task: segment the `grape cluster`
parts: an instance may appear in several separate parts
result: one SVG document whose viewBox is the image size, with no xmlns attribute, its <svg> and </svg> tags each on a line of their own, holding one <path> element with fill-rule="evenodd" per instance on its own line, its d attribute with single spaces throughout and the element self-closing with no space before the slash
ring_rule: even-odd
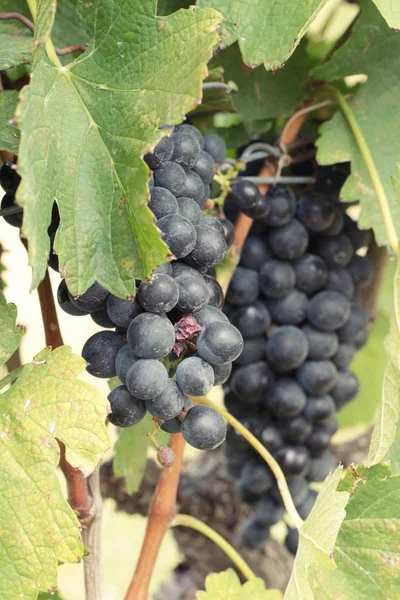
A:
<svg viewBox="0 0 400 600">
<path fill-rule="evenodd" d="M 226 220 L 218 219 L 201 212 L 210 197 L 210 185 L 215 173 L 216 165 L 224 160 L 225 144 L 217 135 L 204 136 L 191 125 L 184 124 L 174 128 L 170 136 L 163 137 L 154 150 L 143 158 L 151 170 L 149 206 L 155 217 L 156 223 L 175 260 L 157 267 L 148 281 L 138 282 L 137 295 L 132 299 L 122 299 L 111 294 L 96 281 L 83 295 L 75 298 L 70 294 L 64 281 L 59 285 L 58 298 L 61 307 L 70 314 L 78 316 L 90 313 L 95 322 L 114 331 L 103 330 L 89 337 L 81 353 L 87 364 L 87 371 L 96 377 L 109 378 L 116 375 L 122 383 L 108 394 L 111 408 L 109 421 L 119 427 L 130 427 L 139 422 L 148 411 L 164 430 L 170 433 L 181 432 L 188 443 L 199 449 L 213 449 L 225 441 L 226 423 L 216 411 L 204 405 L 192 406 L 189 398 L 207 394 L 213 386 L 224 383 L 231 373 L 232 363 L 243 350 L 243 337 L 220 309 L 224 300 L 222 289 L 216 280 L 214 267 L 222 260 L 233 237 L 233 225 Z"/>
<path fill-rule="evenodd" d="M 234 218 L 238 208 L 256 220 L 244 245 L 239 265 L 234 274 L 227 293 L 224 311 L 244 338 L 243 351 L 234 363 L 233 371 L 225 387 L 225 405 L 264 445 L 278 461 L 287 478 L 290 491 L 300 516 L 306 519 L 314 503 L 317 492 L 309 488 L 309 483 L 323 481 L 336 462 L 329 450 L 331 438 L 338 426 L 335 414 L 356 396 L 359 388 L 358 378 L 348 369 L 355 351 L 361 348 L 367 341 L 367 315 L 360 305 L 360 290 L 371 281 L 372 269 L 369 259 L 358 252 L 369 244 L 370 232 L 360 230 L 338 201 L 316 189 L 297 198 L 290 189 L 277 185 L 266 195 L 262 195 L 255 184 L 244 179 L 233 185 L 231 197 L 226 201 L 226 212 Z M 248 443 L 229 427 L 225 448 L 228 472 L 236 481 L 236 493 L 245 502 L 255 507 L 255 515 L 243 526 L 243 541 L 251 547 L 261 545 L 268 539 L 270 527 L 282 519 L 284 509 L 279 491 L 269 468 L 249 447 Z M 293 533 L 287 545 L 294 549 Z"/>
<path fill-rule="evenodd" d="M 10 214 L 5 214 L 4 218 L 7 223 L 12 226 L 20 229 L 22 227 L 23 215 L 23 211 L 16 202 L 16 193 L 21 179 L 16 170 L 17 158 L 13 160 L 9 160 L 4 163 L 0 170 L 0 184 L 5 192 L 1 202 L 1 209 L 20 208 L 19 212 L 14 212 Z M 51 221 L 48 229 L 48 233 L 50 240 L 51 249 L 49 255 L 48 264 L 53 270 L 58 271 L 58 257 L 54 251 L 54 241 L 57 229 L 60 222 L 59 211 L 55 202 L 52 209 Z"/>
</svg>

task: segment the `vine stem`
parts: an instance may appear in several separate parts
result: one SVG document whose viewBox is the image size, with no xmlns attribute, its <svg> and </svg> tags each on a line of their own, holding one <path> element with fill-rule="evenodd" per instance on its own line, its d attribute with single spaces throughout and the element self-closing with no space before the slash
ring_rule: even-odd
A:
<svg viewBox="0 0 400 600">
<path fill-rule="evenodd" d="M 153 571 L 162 541 L 175 512 L 177 490 L 183 458 L 185 441 L 180 433 L 171 436 L 169 446 L 175 452 L 175 462 L 173 467 L 163 467 L 150 509 L 145 536 L 140 555 L 133 578 L 124 600 L 148 600 L 149 587 Z"/>
<path fill-rule="evenodd" d="M 386 193 L 372 155 L 363 133 L 356 119 L 350 106 L 341 92 L 333 87 L 325 86 L 321 89 L 321 93 L 328 95 L 336 102 L 347 122 L 356 142 L 367 169 L 376 194 L 390 246 L 394 252 L 398 253 L 398 239 Z"/>
<path fill-rule="evenodd" d="M 234 417 L 227 411 L 206 397 L 190 397 L 195 404 L 205 405 L 211 407 L 223 417 L 235 430 L 239 432 L 260 455 L 269 466 L 274 475 L 287 513 L 292 520 L 297 530 L 302 526 L 303 522 L 297 511 L 289 490 L 285 476 L 280 466 L 276 460 L 251 432 L 246 428 Z"/>
<path fill-rule="evenodd" d="M 192 516 L 184 514 L 178 514 L 171 523 L 171 527 L 175 527 L 180 526 L 189 527 L 201 533 L 207 537 L 217 545 L 232 561 L 237 568 L 247 580 L 254 579 L 256 576 L 249 566 L 235 549 L 219 534 L 213 529 L 198 519 Z"/>
<path fill-rule="evenodd" d="M 27 27 L 33 34 L 34 31 L 34 24 L 26 17 L 22 14 L 17 12 L 2 12 L 4 13 L 0 13 L 0 20 L 17 20 Z"/>
<path fill-rule="evenodd" d="M 68 499 L 71 506 L 78 514 L 82 527 L 85 532 L 82 536 L 84 542 L 90 553 L 88 558 L 84 560 L 85 590 L 91 589 L 96 590 L 96 596 L 88 594 L 87 600 L 101 600 L 102 573 L 100 548 L 101 542 L 101 532 L 97 523 L 101 516 L 101 495 L 99 500 L 99 485 L 96 489 L 96 477 L 95 473 L 88 478 L 91 490 L 89 494 L 88 481 L 80 470 L 70 465 L 66 459 L 66 449 L 63 443 L 57 440 L 60 448 L 60 467 L 66 479 L 68 491 Z M 60 329 L 48 270 L 46 270 L 45 277 L 38 287 L 38 292 L 45 334 L 46 344 L 54 349 L 64 345 Z M 26 240 L 22 240 L 26 248 L 27 246 Z M 91 530 L 94 523 L 93 531 Z"/>
</svg>

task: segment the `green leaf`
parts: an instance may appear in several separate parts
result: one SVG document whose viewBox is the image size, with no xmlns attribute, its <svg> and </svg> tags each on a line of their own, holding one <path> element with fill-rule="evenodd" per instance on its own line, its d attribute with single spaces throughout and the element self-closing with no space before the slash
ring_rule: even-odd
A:
<svg viewBox="0 0 400 600">
<path fill-rule="evenodd" d="M 32 33 L 19 23 L 15 21 L 2 21 L 0 24 L 0 69 L 5 70 L 18 65 L 31 61 L 32 53 Z"/>
<path fill-rule="evenodd" d="M 317 564 L 324 570 L 335 569 L 335 564 L 332 555 L 338 533 L 345 515 L 345 508 L 349 498 L 349 493 L 336 491 L 339 482 L 342 474 L 342 467 L 338 467 L 334 472 L 327 477 L 320 491 L 313 508 L 309 516 L 299 531 L 299 545 L 291 576 L 284 596 L 285 600 L 313 600 L 312 585 L 310 578 L 310 573 L 313 566 Z"/>
<path fill-rule="evenodd" d="M 115 445 L 115 454 L 113 462 L 113 467 L 115 475 L 119 477 L 125 477 L 127 490 L 129 494 L 135 493 L 138 489 L 141 483 L 146 468 L 147 460 L 148 439 L 147 435 L 154 427 L 151 421 L 151 417 L 148 413 L 143 420 L 133 427 L 123 428 L 120 430 L 118 439 Z"/>
<path fill-rule="evenodd" d="M 2 367 L 8 360 L 18 347 L 22 337 L 22 329 L 16 325 L 17 309 L 15 305 L 10 303 L 8 305 L 3 294 L 0 290 L 0 367 Z"/>
<path fill-rule="evenodd" d="M 222 46 L 227 46 L 238 40 L 244 63 L 252 67 L 264 63 L 266 70 L 275 70 L 282 66 L 292 54 L 307 31 L 309 26 L 326 2 L 326 0 L 308 0 L 289 3 L 285 0 L 255 0 L 249 3 L 242 0 L 197 0 L 197 5 L 201 7 L 212 7 L 221 12 L 224 18 L 221 27 L 220 37 Z"/>
<path fill-rule="evenodd" d="M 107 403 L 104 397 L 92 386 L 75 378 L 84 370 L 84 360 L 73 355 L 68 347 L 61 347 L 52 352 L 47 349 L 38 354 L 31 364 L 25 365 L 20 376 L 7 392 L 1 395 L 0 429 L 0 520 L 0 597 L 6 599 L 17 598 L 36 599 L 39 591 L 53 591 L 56 586 L 58 563 L 79 561 L 84 551 L 80 536 L 80 525 L 76 515 L 65 499 L 55 470 L 59 461 L 59 448 L 56 438 L 65 444 L 67 461 L 87 474 L 93 470 L 109 444 L 105 422 Z"/>
<path fill-rule="evenodd" d="M 376 6 L 390 27 L 398 29 L 400 28 L 400 6 L 398 2 L 391 0 L 373 0 Z"/>
<path fill-rule="evenodd" d="M 236 572 L 232 569 L 227 570 L 219 573 L 211 574 L 206 577 L 205 585 L 206 591 L 199 591 L 196 596 L 198 600 L 282 600 L 282 595 L 279 590 L 267 590 L 262 579 L 258 578 L 249 581 L 242 585 Z"/>
<path fill-rule="evenodd" d="M 398 600 L 400 585 L 400 519 L 399 515 L 400 493 L 400 475 L 391 476 L 390 465 L 382 463 L 368 469 L 362 466 L 355 469 L 349 468 L 347 475 L 340 487 L 350 492 L 350 499 L 346 508 L 346 516 L 341 525 L 334 551 L 334 559 L 337 568 L 332 571 L 322 571 L 317 564 L 313 570 L 314 600 L 354 600 Z"/>
<path fill-rule="evenodd" d="M 167 258 L 168 250 L 154 224 L 154 218 L 147 206 L 149 170 L 141 158 L 162 137 L 159 125 L 179 123 L 201 98 L 201 82 L 206 74 L 206 64 L 216 39 L 215 31 L 220 18 L 213 10 L 181 10 L 168 17 L 155 17 L 156 0 L 100 0 L 95 4 L 82 2 L 82 17 L 87 31 L 97 30 L 84 55 L 66 67 L 50 63 L 43 49 L 51 29 L 53 0 L 40 3 L 36 26 L 37 48 L 31 85 L 24 89 L 19 109 L 21 136 L 19 162 L 22 181 L 18 189 L 18 200 L 24 207 L 24 234 L 28 237 L 34 287 L 41 281 L 46 267 L 49 245 L 47 232 L 54 198 L 59 206 L 61 221 L 55 244 L 62 271 L 73 294 L 81 294 L 96 280 L 112 292 L 122 297 L 131 296 L 135 291 L 135 278 L 142 279 Z"/>
<path fill-rule="evenodd" d="M 393 261 L 389 261 L 386 267 L 382 284 L 379 293 L 377 308 L 376 321 L 370 331 L 367 345 L 355 354 L 351 369 L 360 380 L 360 390 L 356 398 L 341 410 L 338 414 L 338 420 L 341 427 L 348 427 L 361 424 L 369 424 L 376 421 L 376 413 L 380 403 L 382 394 L 382 384 L 387 360 L 385 350 L 385 340 L 389 332 L 391 319 L 393 312 L 393 283 L 396 266 Z"/>
<path fill-rule="evenodd" d="M 222 65 L 226 82 L 232 81 L 238 86 L 238 92 L 232 92 L 232 103 L 244 122 L 247 123 L 288 116 L 307 98 L 306 84 L 309 72 L 309 65 L 304 45 L 301 45 L 282 70 L 275 73 L 267 73 L 263 66 L 252 70 L 242 62 L 238 45 L 234 45 L 218 55 L 214 61 Z"/>
<path fill-rule="evenodd" d="M 390 205 L 393 221 L 399 235 L 400 232 L 400 206 L 391 182 L 391 177 L 396 175 L 400 151 L 400 140 L 397 132 L 400 127 L 400 115 L 398 108 L 400 101 L 400 90 L 397 58 L 400 52 L 400 38 L 397 32 L 390 29 L 372 2 L 362 0 L 361 4 L 362 10 L 361 15 L 353 27 L 352 34 L 349 39 L 326 65 L 317 68 L 312 72 L 318 79 L 332 81 L 351 75 L 360 74 L 368 74 L 368 80 L 363 84 L 349 103 L 366 140 L 382 180 Z M 347 201 L 360 200 L 362 210 L 359 222 L 361 227 L 374 229 L 378 244 L 382 245 L 388 242 L 375 193 L 365 165 L 355 141 L 342 114 L 338 111 L 331 120 L 323 125 L 320 130 L 321 138 L 317 141 L 318 151 L 317 158 L 320 163 L 329 164 L 351 160 L 352 172 L 341 191 L 341 197 Z"/>
<path fill-rule="evenodd" d="M 18 92 L 12 90 L 0 91 L 0 146 L 1 150 L 5 150 L 13 153 L 17 153 L 19 144 L 19 129 L 13 121 L 14 115 L 15 114 L 18 102 Z"/>
</svg>

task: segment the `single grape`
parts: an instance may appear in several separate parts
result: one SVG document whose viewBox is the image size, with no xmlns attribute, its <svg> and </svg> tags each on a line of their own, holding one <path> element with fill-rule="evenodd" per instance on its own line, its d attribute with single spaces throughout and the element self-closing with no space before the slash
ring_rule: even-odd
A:
<svg viewBox="0 0 400 600">
<path fill-rule="evenodd" d="M 270 537 L 269 527 L 261 522 L 256 518 L 253 517 L 246 520 L 243 524 L 241 530 L 241 538 L 244 545 L 251 549 L 255 549 L 262 548 L 266 543 Z"/>
<path fill-rule="evenodd" d="M 280 227 L 289 223 L 294 216 L 296 211 L 296 198 L 292 191 L 289 188 L 278 185 L 276 186 L 270 186 L 267 197 L 269 201 L 270 209 L 269 213 L 263 218 L 263 222 L 270 227 Z"/>
<path fill-rule="evenodd" d="M 167 446 L 159 446 L 157 450 L 157 460 L 161 466 L 165 467 L 170 468 L 174 465 L 176 456 L 174 450 Z"/>
<path fill-rule="evenodd" d="M 241 266 L 256 270 L 260 270 L 264 263 L 270 259 L 271 259 L 271 254 L 269 249 L 265 240 L 256 235 L 249 234 L 243 246 L 240 258 L 240 264 Z"/>
<path fill-rule="evenodd" d="M 274 525 L 283 519 L 285 511 L 284 507 L 280 504 L 277 504 L 273 499 L 266 495 L 262 497 L 260 501 L 257 504 L 256 511 L 256 515 L 257 521 L 263 524 L 263 525 L 270 526 Z"/>
<path fill-rule="evenodd" d="M 194 126 L 189 124 L 184 123 L 174 127 L 174 133 L 179 132 L 184 133 L 190 135 L 196 139 L 199 144 L 201 149 L 203 149 L 204 145 L 204 140 L 203 136 L 199 130 L 195 127 Z"/>
<path fill-rule="evenodd" d="M 244 340 L 244 343 L 242 351 L 238 358 L 236 359 L 235 364 L 242 365 L 250 364 L 258 361 L 263 359 L 265 354 L 265 339 L 262 335 L 261 337 L 248 339 Z"/>
<path fill-rule="evenodd" d="M 204 281 L 206 284 L 208 289 L 209 295 L 207 304 L 213 306 L 217 308 L 221 308 L 224 302 L 224 296 L 223 291 L 221 286 L 215 278 L 208 275 L 204 275 Z"/>
<path fill-rule="evenodd" d="M 148 400 L 145 403 L 147 409 L 152 416 L 165 421 L 175 418 L 181 411 L 184 406 L 187 399 L 184 393 L 180 389 L 174 380 L 168 378 L 167 384 L 163 391 L 157 396 L 154 399 Z"/>
<path fill-rule="evenodd" d="M 2 166 L 0 170 L 0 184 L 3 189 L 6 193 L 14 196 L 16 192 L 21 179 L 17 172 L 15 163 L 11 160 L 7 160 Z"/>
<path fill-rule="evenodd" d="M 135 355 L 141 358 L 158 359 L 165 357 L 171 352 L 175 342 L 175 333 L 174 328 L 170 321 L 164 316 L 148 313 L 139 314 L 129 325 L 127 336 L 128 342 Z"/>
<path fill-rule="evenodd" d="M 115 364 L 116 375 L 120 379 L 122 383 L 126 384 L 126 376 L 128 371 L 133 364 L 133 363 L 139 359 L 135 356 L 130 348 L 129 344 L 125 343 L 120 349 L 116 355 Z"/>
<path fill-rule="evenodd" d="M 331 436 L 329 432 L 322 426 L 316 425 L 306 441 L 305 444 L 310 451 L 314 454 L 318 454 L 328 449 L 330 445 Z"/>
<path fill-rule="evenodd" d="M 144 160 L 147 164 L 152 170 L 156 169 L 160 167 L 166 163 L 171 159 L 174 149 L 174 145 L 173 141 L 171 137 L 165 136 L 158 143 L 153 152 L 149 153 L 144 156 Z"/>
<path fill-rule="evenodd" d="M 306 335 L 309 347 L 307 358 L 311 359 L 320 360 L 329 359 L 337 352 L 339 344 L 338 336 L 333 332 L 322 331 L 315 328 L 307 324 L 302 327 L 302 332 Z"/>
<path fill-rule="evenodd" d="M 296 216 L 310 232 L 321 232 L 325 230 L 333 223 L 334 217 L 333 207 L 329 200 L 316 193 L 315 193 L 299 197 Z"/>
<path fill-rule="evenodd" d="M 272 473 L 267 464 L 262 460 L 256 457 L 247 462 L 242 469 L 240 477 L 242 483 L 249 492 L 256 495 L 261 495 L 266 492 L 272 487 L 274 480 Z"/>
<path fill-rule="evenodd" d="M 90 313 L 91 318 L 94 322 L 101 327 L 106 328 L 113 328 L 115 327 L 115 323 L 111 320 L 108 314 L 106 307 L 101 310 Z"/>
<path fill-rule="evenodd" d="M 297 372 L 297 380 L 303 389 L 308 393 L 312 395 L 318 395 L 327 393 L 335 387 L 337 380 L 337 369 L 331 361 L 327 360 L 306 360 L 299 368 Z"/>
<path fill-rule="evenodd" d="M 373 267 L 371 262 L 369 258 L 365 256 L 354 255 L 353 259 L 347 268 L 349 273 L 357 287 L 362 288 L 367 287 L 371 283 L 373 276 Z"/>
<path fill-rule="evenodd" d="M 172 310 L 177 304 L 179 296 L 179 289 L 175 280 L 168 275 L 160 274 L 155 273 L 151 278 L 150 281 L 141 283 L 139 287 L 137 297 L 143 308 L 149 312 L 156 313 L 166 313 Z"/>
<path fill-rule="evenodd" d="M 259 294 L 259 279 L 257 271 L 239 266 L 236 269 L 230 282 L 226 298 L 228 302 L 232 305 L 238 306 L 247 304 L 256 300 Z"/>
<path fill-rule="evenodd" d="M 224 141 L 221 137 L 216 134 L 208 134 L 204 136 L 204 149 L 214 160 L 218 165 L 224 162 L 226 151 L 226 146 Z"/>
<path fill-rule="evenodd" d="M 174 261 L 171 263 L 172 273 L 172 277 L 175 279 L 181 275 L 185 274 L 190 276 L 197 277 L 200 281 L 204 281 L 202 274 L 196 269 L 180 261 Z"/>
<path fill-rule="evenodd" d="M 268 423 L 263 427 L 263 428 L 260 434 L 259 439 L 269 452 L 274 453 L 280 448 L 284 445 L 284 441 L 280 431 L 277 426 L 274 422 Z"/>
<path fill-rule="evenodd" d="M 181 390 L 186 394 L 190 396 L 200 396 L 205 395 L 210 391 L 214 384 L 214 372 L 212 366 L 201 358 L 196 356 L 192 356 L 183 360 L 178 366 L 176 372 L 176 381 Z"/>
<path fill-rule="evenodd" d="M 162 393 L 166 386 L 168 381 L 168 374 L 163 364 L 157 360 L 149 359 L 137 359 L 129 369 L 126 375 L 126 385 L 131 394 L 142 400 L 148 400 L 153 399 L 157 396 Z"/>
<path fill-rule="evenodd" d="M 179 215 L 167 215 L 158 220 L 157 227 L 161 230 L 163 239 L 177 259 L 185 257 L 192 251 L 196 244 L 196 230 L 193 224 L 187 219 Z"/>
<path fill-rule="evenodd" d="M 194 312 L 194 316 L 198 323 L 203 327 L 207 326 L 211 323 L 218 321 L 228 323 L 229 321 L 228 317 L 220 310 L 218 308 L 208 305 L 203 308 L 199 310 Z"/>
<path fill-rule="evenodd" d="M 206 406 L 198 405 L 190 408 L 182 425 L 182 434 L 186 442 L 195 448 L 202 450 L 211 450 L 221 445 L 225 439 L 227 427 L 225 421 L 221 415 L 211 408 Z"/>
<path fill-rule="evenodd" d="M 306 358 L 309 348 L 307 338 L 303 331 L 293 326 L 288 325 L 277 328 L 270 336 L 266 344 L 266 357 L 269 364 L 277 373 L 286 373 L 300 366 Z"/>
<path fill-rule="evenodd" d="M 149 204 L 149 207 L 157 219 L 159 219 L 167 215 L 173 214 L 177 214 L 180 212 L 177 200 L 171 192 L 165 188 L 161 187 L 154 187 L 151 192 Z"/>
<path fill-rule="evenodd" d="M 297 325 L 303 322 L 306 317 L 308 302 L 308 297 L 303 293 L 293 288 L 287 295 L 282 298 L 276 299 L 268 298 L 266 303 L 273 322 L 280 325 Z"/>
<path fill-rule="evenodd" d="M 59 305 L 63 311 L 70 315 L 75 316 L 85 316 L 90 313 L 86 311 L 79 309 L 76 305 L 71 302 L 70 297 L 66 283 L 64 279 L 62 279 L 59 285 L 57 292 L 57 298 Z"/>
<path fill-rule="evenodd" d="M 293 266 L 295 274 L 295 282 L 297 289 L 309 295 L 310 295 L 321 289 L 325 286 L 328 276 L 328 271 L 324 261 L 319 257 L 308 253 L 294 261 Z"/>
<path fill-rule="evenodd" d="M 4 220 L 10 225 L 17 228 L 21 228 L 23 219 L 23 213 L 21 208 L 21 212 L 15 213 L 8 215 L 4 215 Z M 15 196 L 12 194 L 5 194 L 2 199 L 1 204 L 1 210 L 16 206 L 18 206 Z"/>
<path fill-rule="evenodd" d="M 354 283 L 350 274 L 347 269 L 343 268 L 337 268 L 329 270 L 326 284 L 325 289 L 330 290 L 337 291 L 343 294 L 346 298 L 350 300 L 354 297 L 355 289 Z"/>
<path fill-rule="evenodd" d="M 221 262 L 225 255 L 227 248 L 224 236 L 221 232 L 215 230 L 203 225 L 197 225 L 195 228 L 195 244 L 193 249 L 184 261 L 197 268 L 205 266 L 206 267 L 211 267 Z"/>
<path fill-rule="evenodd" d="M 200 156 L 201 150 L 200 145 L 193 135 L 178 131 L 171 136 L 173 143 L 173 151 L 171 159 L 172 161 L 181 165 L 186 170 L 193 168 Z"/>
<path fill-rule="evenodd" d="M 92 312 L 99 310 L 105 307 L 109 296 L 109 292 L 98 283 L 94 282 L 86 291 L 86 292 L 75 298 L 70 295 L 70 299 L 72 303 L 78 308 L 83 311 Z"/>
<path fill-rule="evenodd" d="M 145 416 L 147 411 L 144 403 L 131 395 L 126 387 L 122 385 L 113 389 L 108 396 L 111 408 L 111 412 L 108 416 L 108 420 L 114 425 L 118 427 L 130 427 L 141 421 Z"/>
<path fill-rule="evenodd" d="M 117 354 L 120 349 L 124 344 L 124 342 L 119 334 L 109 331 L 101 331 L 91 336 L 85 343 L 82 350 L 82 356 L 87 363 L 86 370 L 92 375 L 102 378 L 109 378 L 116 376 L 115 366 L 115 362 Z"/>
<path fill-rule="evenodd" d="M 302 443 L 307 439 L 310 434 L 312 430 L 312 426 L 310 422 L 303 415 L 299 415 L 284 421 L 281 426 L 281 432 L 284 440 L 288 443 L 294 444 L 298 444 Z"/>
<path fill-rule="evenodd" d="M 318 492 L 314 490 L 309 490 L 307 496 L 303 502 L 299 505 L 297 505 L 297 511 L 301 518 L 305 520 L 309 515 L 315 503 L 316 499 L 318 495 Z"/>
<path fill-rule="evenodd" d="M 191 198 L 185 197 L 178 197 L 177 200 L 178 210 L 179 214 L 187 219 L 194 224 L 198 224 L 200 220 L 202 213 L 201 209 L 197 202 Z"/>
<path fill-rule="evenodd" d="M 293 528 L 289 528 L 285 540 L 285 545 L 290 554 L 294 556 L 296 555 L 299 541 L 299 533 L 297 529 Z"/>
<path fill-rule="evenodd" d="M 207 200 L 204 183 L 200 177 L 193 171 L 189 171 L 186 173 L 186 177 L 184 186 L 180 193 L 176 195 L 191 198 L 198 203 L 198 205 L 202 208 Z"/>
<path fill-rule="evenodd" d="M 320 233 L 321 235 L 326 236 L 333 236 L 337 235 L 341 233 L 343 229 L 345 220 L 343 210 L 339 207 L 333 204 L 332 203 L 332 208 L 334 217 L 332 222 L 330 226 Z"/>
<path fill-rule="evenodd" d="M 154 178 L 154 183 L 155 187 L 163 187 L 170 191 L 174 196 L 181 195 L 181 193 L 185 187 L 186 183 L 186 174 L 183 168 L 179 165 L 173 162 L 167 162 L 158 168 L 153 172 Z"/>
<path fill-rule="evenodd" d="M 281 298 L 287 295 L 289 291 L 294 288 L 296 280 L 295 272 L 292 266 L 287 262 L 275 259 L 271 259 L 264 263 L 260 270 L 260 285 L 262 293 L 269 298 Z"/>
<path fill-rule="evenodd" d="M 347 371 L 342 371 L 337 374 L 335 387 L 330 392 L 335 402 L 337 410 L 339 410 L 358 395 L 359 387 L 359 380 L 354 373 Z"/>
<path fill-rule="evenodd" d="M 260 219 L 265 217 L 269 213 L 270 207 L 268 197 L 260 193 L 254 206 L 246 209 L 243 209 L 243 213 L 247 216 L 252 219 Z"/>
<path fill-rule="evenodd" d="M 231 246 L 234 240 L 235 230 L 234 232 L 234 227 L 233 223 L 229 220 L 225 218 L 221 218 L 217 220 L 222 224 L 224 238 L 228 248 Z"/>
<path fill-rule="evenodd" d="M 303 255 L 307 249 L 309 238 L 307 231 L 303 225 L 296 219 L 293 219 L 282 227 L 271 229 L 268 234 L 268 244 L 275 256 L 284 260 L 293 260 Z"/>
<path fill-rule="evenodd" d="M 202 213 L 200 218 L 199 225 L 203 226 L 208 227 L 217 231 L 223 235 L 224 237 L 224 229 L 220 220 L 213 216 L 205 213 Z"/>
<path fill-rule="evenodd" d="M 306 405 L 303 412 L 304 416 L 312 423 L 324 420 L 335 414 L 335 404 L 331 395 L 325 394 L 321 395 L 313 396 L 308 396 Z"/>
<path fill-rule="evenodd" d="M 231 324 L 220 321 L 216 321 L 205 326 L 197 339 L 197 350 L 200 357 L 212 364 L 222 364 L 231 362 L 239 356 L 243 347 L 243 338 L 239 331 Z"/>
<path fill-rule="evenodd" d="M 354 354 L 355 350 L 353 345 L 348 344 L 342 344 L 340 343 L 337 351 L 335 355 L 331 359 L 339 371 L 346 371 L 350 365 L 352 361 Z"/>
<path fill-rule="evenodd" d="M 345 324 L 338 330 L 339 339 L 341 343 L 350 344 L 354 346 L 357 349 L 361 348 L 366 339 L 368 320 L 368 315 L 364 310 L 357 306 L 353 306 L 351 309 L 351 313 L 349 318 Z"/>
<path fill-rule="evenodd" d="M 136 299 L 130 300 L 125 300 L 110 294 L 107 301 L 107 312 L 111 320 L 118 326 L 127 328 L 134 318 L 143 312 L 143 308 Z"/>
<path fill-rule="evenodd" d="M 261 333 L 265 333 L 271 322 L 271 318 L 265 305 L 260 301 L 255 301 L 257 302 L 247 304 L 238 308 L 233 312 L 231 320 L 233 325 L 240 331 L 244 339 L 249 339 L 259 337 Z"/>
<path fill-rule="evenodd" d="M 305 406 L 307 401 L 307 397 L 302 389 L 293 379 L 287 377 L 283 378 L 277 379 L 273 385 L 268 389 L 264 400 L 267 407 L 277 418 L 289 418 L 297 415 L 301 413 Z"/>
<path fill-rule="evenodd" d="M 176 277 L 175 281 L 178 287 L 179 296 L 178 297 L 178 301 L 176 307 L 179 311 L 186 313 L 191 313 L 199 310 L 206 306 L 209 300 L 209 291 L 204 278 L 200 279 L 188 273 L 184 273 Z"/>
<path fill-rule="evenodd" d="M 234 393 L 239 399 L 244 398 L 248 404 L 257 404 L 261 402 L 264 393 L 268 386 L 272 384 L 274 380 L 274 373 L 263 360 L 259 362 L 241 367 L 234 372 L 231 381 L 231 388 Z"/>
<path fill-rule="evenodd" d="M 296 446 L 287 446 L 277 451 L 276 456 L 279 463 L 286 476 L 300 477 L 304 477 L 307 473 L 310 467 L 310 455 L 307 449 L 301 445 Z"/>
<path fill-rule="evenodd" d="M 307 475 L 307 480 L 314 482 L 320 482 L 324 481 L 328 474 L 334 470 L 336 466 L 336 460 L 330 452 L 324 452 L 324 453 L 312 458 L 311 463 L 310 469 Z"/>
<path fill-rule="evenodd" d="M 200 177 L 205 184 L 210 184 L 214 177 L 216 170 L 216 164 L 214 160 L 210 154 L 206 151 L 202 151 L 193 167 L 193 171 Z"/>
<path fill-rule="evenodd" d="M 349 318 L 351 313 L 351 307 L 347 298 L 339 292 L 330 290 L 317 293 L 309 302 L 307 309 L 307 317 L 309 322 L 315 327 L 324 331 L 333 331 L 343 326 Z"/>
<path fill-rule="evenodd" d="M 214 385 L 220 385 L 226 382 L 229 378 L 231 374 L 232 370 L 232 363 L 226 363 L 221 365 L 211 365 L 213 369 L 214 373 Z"/>
<path fill-rule="evenodd" d="M 312 250 L 319 256 L 324 259 L 328 267 L 329 268 L 346 267 L 351 261 L 354 254 L 354 250 L 350 239 L 344 234 L 340 234 L 336 236 L 316 238 L 312 244 Z"/>
</svg>

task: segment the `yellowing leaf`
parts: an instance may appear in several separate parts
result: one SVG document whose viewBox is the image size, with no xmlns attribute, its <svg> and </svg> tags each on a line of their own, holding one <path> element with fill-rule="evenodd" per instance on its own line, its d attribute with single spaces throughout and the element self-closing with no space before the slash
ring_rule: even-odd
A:
<svg viewBox="0 0 400 600">
<path fill-rule="evenodd" d="M 249 581 L 242 585 L 236 573 L 232 568 L 222 572 L 208 575 L 205 582 L 206 591 L 201 591 L 197 592 L 197 600 L 282 600 L 282 595 L 279 590 L 267 590 L 262 579 L 258 578 Z"/>
<path fill-rule="evenodd" d="M 21 598 L 35 600 L 39 591 L 53 590 L 56 585 L 58 563 L 79 561 L 84 551 L 80 536 L 80 525 L 76 515 L 64 498 L 55 470 L 59 461 L 59 449 L 56 438 L 65 444 L 67 461 L 87 474 L 93 470 L 109 444 L 105 421 L 108 406 L 104 397 L 92 386 L 75 378 L 84 370 L 84 360 L 71 354 L 69 347 L 61 347 L 54 351 L 46 350 L 39 353 L 31 364 L 25 365 L 19 377 L 9 390 L 0 396 L 0 577 L 0 598 L 7 600 Z"/>
</svg>

